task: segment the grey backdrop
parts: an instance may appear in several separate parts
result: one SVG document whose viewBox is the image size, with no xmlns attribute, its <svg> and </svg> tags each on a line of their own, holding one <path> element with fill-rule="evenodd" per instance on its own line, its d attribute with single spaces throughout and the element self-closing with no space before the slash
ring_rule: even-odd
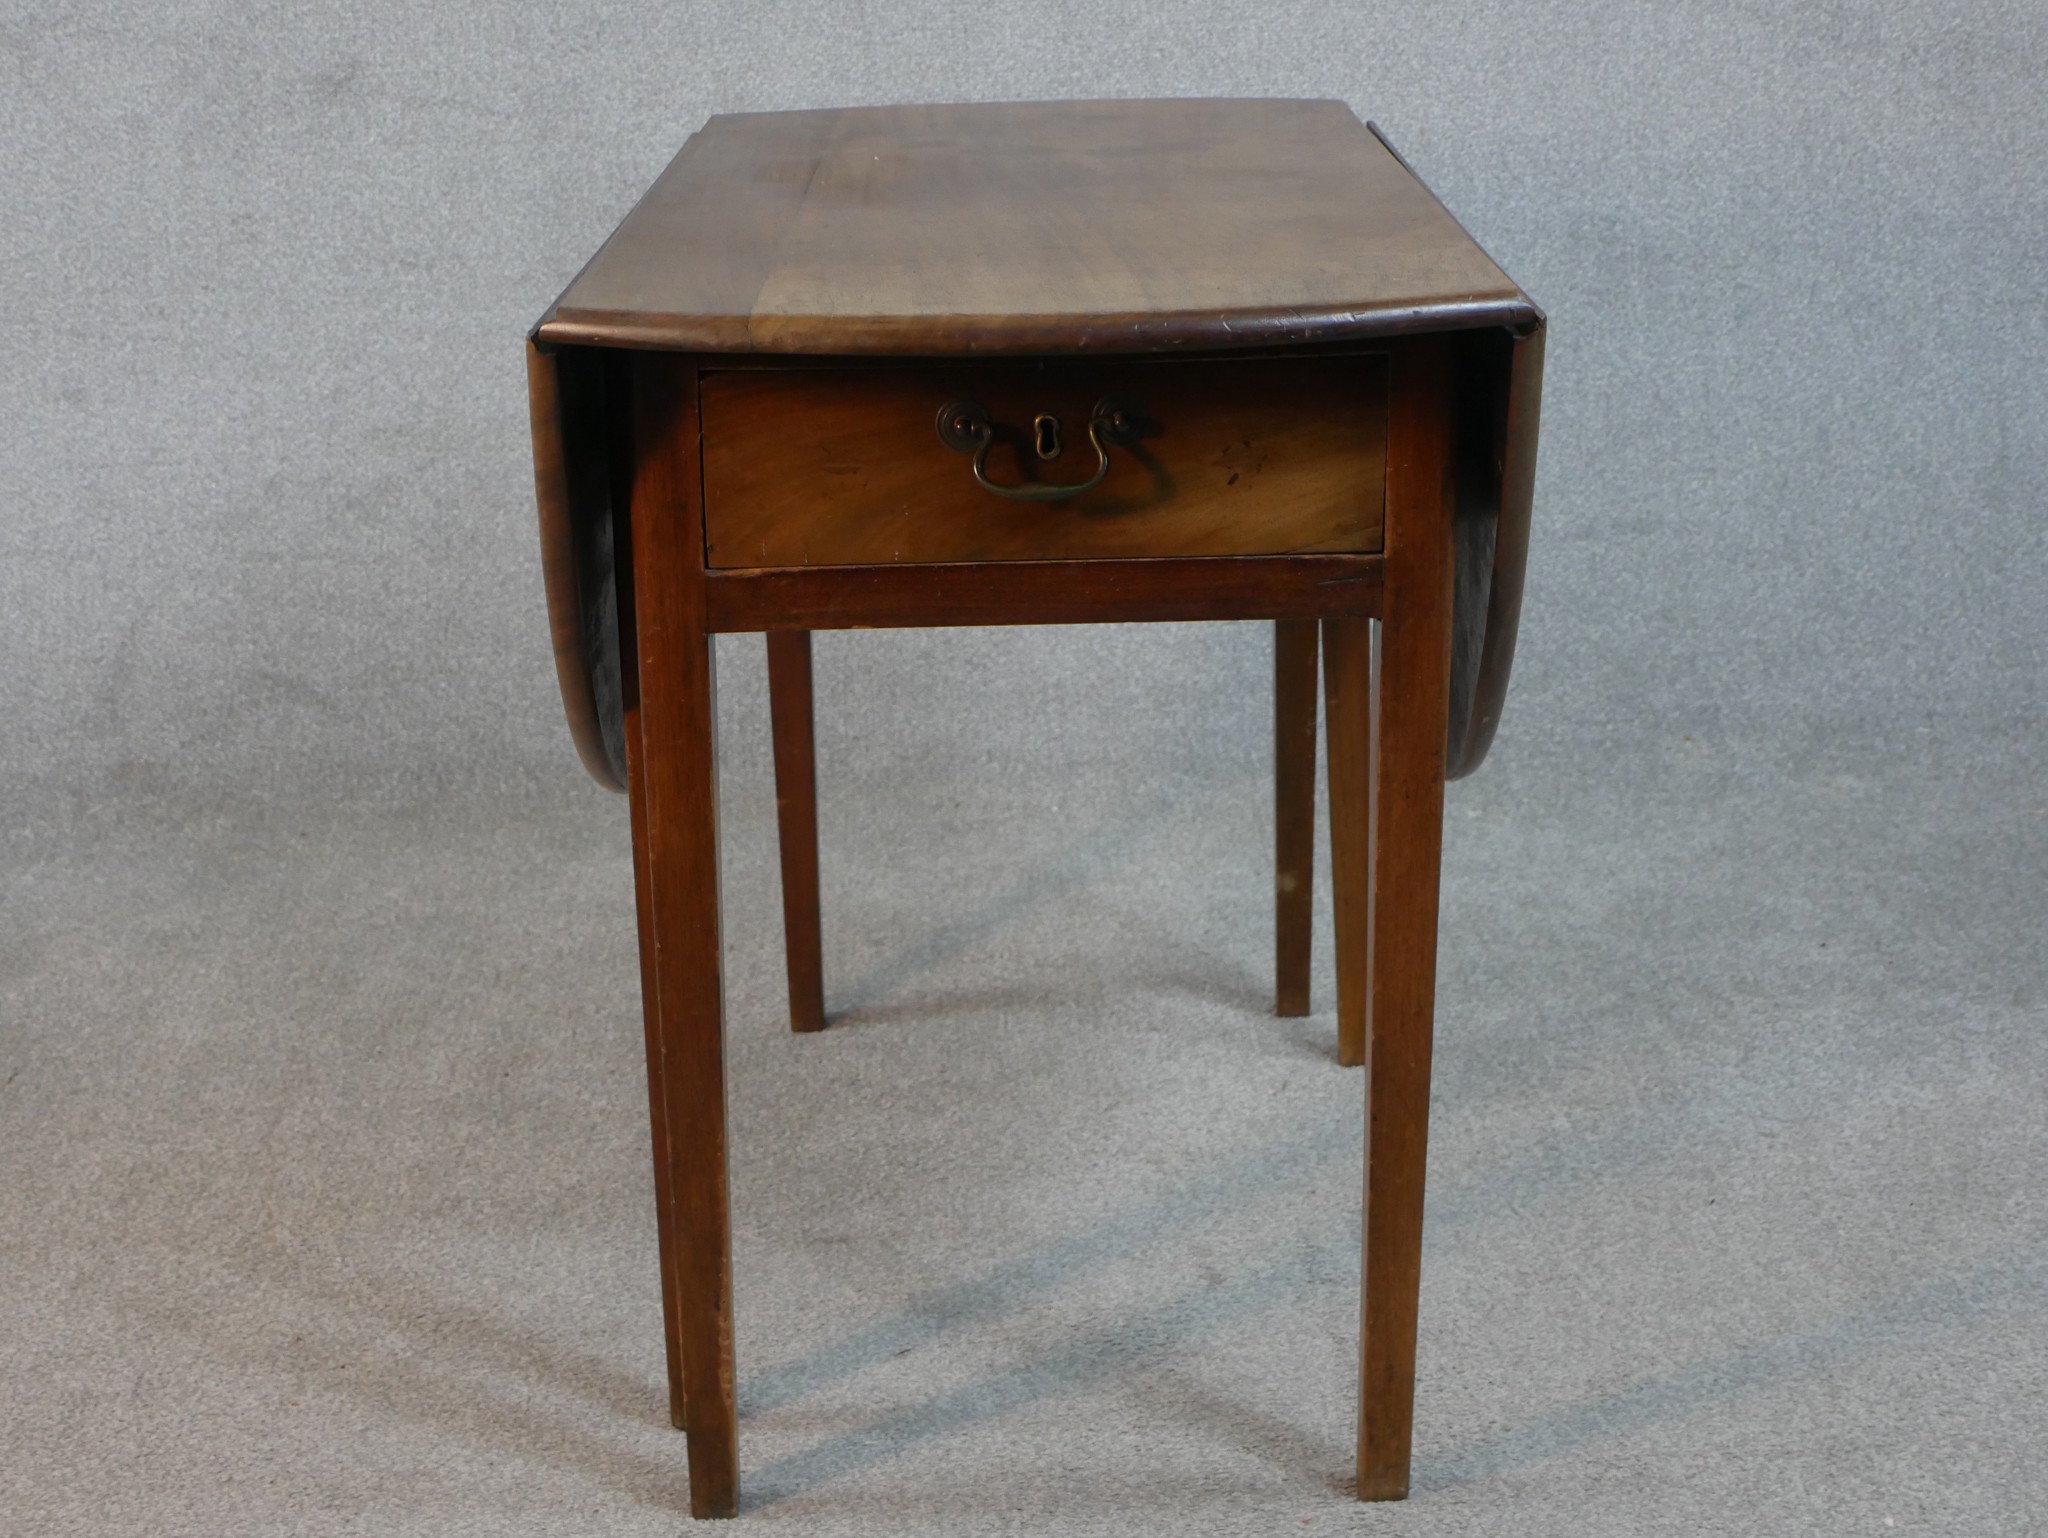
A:
<svg viewBox="0 0 2048 1538">
<path fill-rule="evenodd" d="M 801 1043 L 783 1034 L 759 640 L 721 642 L 744 1470 L 751 1518 L 809 1531 L 2045 1532 L 2048 1350 L 2043 578 L 2048 578 L 2047 17 L 2037 4 L 907 5 L 282 5 L 10 5 L 0 19 L 5 348 L 0 480 L 0 1529 L 55 1532 L 674 1531 L 682 1448 L 662 1424 L 623 804 L 582 782 L 558 717 L 541 604 L 525 433 L 521 332 L 710 112 L 888 101 L 1185 94 L 1334 95 L 1374 119 L 1553 320 L 1524 640 L 1494 759 L 1452 795 L 1415 1499 L 1367 1511 L 1345 1500 L 1356 1251 L 1357 1080 L 1331 1066 L 1326 938 L 1310 1022 L 1269 1019 L 1267 635 L 1261 626 L 828 636 L 819 640 L 829 1002 L 838 1028 Z"/>
</svg>

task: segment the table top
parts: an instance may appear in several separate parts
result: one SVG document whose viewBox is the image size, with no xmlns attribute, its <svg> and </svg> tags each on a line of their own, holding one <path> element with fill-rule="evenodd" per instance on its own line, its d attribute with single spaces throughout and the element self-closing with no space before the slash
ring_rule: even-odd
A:
<svg viewBox="0 0 2048 1538">
<path fill-rule="evenodd" d="M 1339 101 L 1187 99 L 882 107 L 714 116 L 689 142 L 533 331 L 540 344 L 587 344 L 714 352 L 935 355 L 1093 351 L 1150 352 L 1347 341 L 1408 331 L 1538 323 L 1541 314 L 1378 135 Z"/>
</svg>

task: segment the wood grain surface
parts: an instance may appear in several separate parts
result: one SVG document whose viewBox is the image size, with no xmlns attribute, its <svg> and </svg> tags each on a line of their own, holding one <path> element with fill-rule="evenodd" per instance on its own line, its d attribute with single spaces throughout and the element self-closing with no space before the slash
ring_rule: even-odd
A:
<svg viewBox="0 0 2048 1538">
<path fill-rule="evenodd" d="M 1375 688 L 1376 668 L 1373 620 L 1364 616 L 1338 615 L 1322 621 L 1333 915 L 1336 971 L 1337 1062 L 1352 1068 L 1365 1063 L 1372 970 L 1372 828 L 1379 697 Z"/>
<path fill-rule="evenodd" d="M 1365 1064 L 1367 1114 L 1356 1492 L 1367 1500 L 1406 1494 L 1412 1429 L 1444 782 L 1483 756 L 1507 684 L 1528 534 L 1544 319 L 1382 141 L 1338 102 L 1186 101 L 861 109 L 716 118 L 694 139 L 536 329 L 528 362 L 548 604 L 571 729 L 594 775 L 630 784 L 673 1420 L 687 1427 L 692 1513 L 733 1515 L 738 1495 L 716 800 L 713 633 L 769 630 L 793 1019 L 800 1029 L 822 1022 L 809 631 L 823 628 L 1251 618 L 1276 620 L 1276 1005 L 1306 1009 L 1318 620 L 1328 708 L 1340 1059 Z M 989 492 L 933 430 L 943 400 L 978 399 L 1003 427 L 989 470 L 1002 483 L 1076 483 L 1095 468 L 1085 423 L 1097 398 L 1136 395 L 1149 428 L 1094 489 L 1064 501 L 1016 504 Z M 1050 458 L 1022 452 L 1026 424 L 1043 412 L 1060 418 L 1069 446 Z"/>
<path fill-rule="evenodd" d="M 716 632 L 989 625 L 1260 619 L 1319 616 L 1343 612 L 1378 613 L 1382 565 L 1378 556 L 1305 555 L 1301 556 L 773 569 L 707 573 L 705 584 L 710 626 Z"/>
<path fill-rule="evenodd" d="M 1460 338 L 1464 362 L 1460 388 L 1458 474 L 1458 574 L 1446 777 L 1456 779 L 1473 772 L 1486 757 L 1503 712 L 1514 657 L 1525 578 L 1533 502 L 1546 330 L 1541 319 L 1521 334 L 1479 333 Z"/>
<path fill-rule="evenodd" d="M 654 1143 L 665 1168 L 678 1336 L 686 1404 L 690 1502 L 694 1516 L 731 1516 L 737 1511 L 738 1487 L 718 864 L 717 789 L 713 655 L 706 623 L 693 370 L 651 357 L 634 374 L 634 467 L 630 508 L 637 679 L 644 814 L 640 862 L 647 891 L 645 936 L 653 947 L 655 1000 L 649 1070 L 663 1125 Z"/>
<path fill-rule="evenodd" d="M 1274 627 L 1275 896 L 1275 1014 L 1282 1017 L 1302 1017 L 1310 1013 L 1317 727 L 1317 624 L 1311 619 L 1282 619 Z"/>
<path fill-rule="evenodd" d="M 682 1363 L 682 1308 L 671 1188 L 665 1077 L 654 1068 L 662 1059 L 663 1047 L 648 835 L 647 772 L 641 731 L 637 648 L 628 642 L 622 649 L 622 719 L 627 768 L 630 831 L 633 854 L 638 953 L 652 1142 L 654 1186 L 670 1422 L 675 1429 L 687 1429 L 686 1387 Z M 620 635 L 635 636 L 630 519 L 620 520 L 617 555 L 621 576 L 618 586 Z"/>
<path fill-rule="evenodd" d="M 1535 308 L 1375 134 L 1340 101 L 1187 99 L 873 107 L 711 117 L 536 327 L 540 341 L 714 352 L 958 354 L 972 352 L 1154 351 L 1336 340 L 1452 326 L 1526 325 Z"/>
<path fill-rule="evenodd" d="M 545 352 L 529 343 L 526 353 L 530 420 L 545 593 L 559 689 L 573 744 L 586 770 L 607 789 L 626 789 L 626 755 L 620 699 L 619 637 L 609 602 L 614 592 L 613 528 L 607 486 L 605 355 L 585 349 Z"/>
<path fill-rule="evenodd" d="M 1370 999 L 1365 1023 L 1366 1141 L 1357 1494 L 1367 1500 L 1404 1498 L 1409 1484 L 1430 1080 L 1453 598 L 1455 351 L 1449 344 L 1432 344 L 1397 354 L 1390 425 L 1387 539 L 1387 603 L 1381 626 L 1374 779 L 1371 789 Z M 1328 660 L 1355 678 L 1368 645 L 1360 624 Z"/>
<path fill-rule="evenodd" d="M 1460 384 L 1458 578 L 1447 770 L 1455 778 L 1481 763 L 1501 715 L 1514 648 L 1528 538 L 1544 340 L 1543 313 L 1491 262 L 1378 132 L 1336 101 L 1186 100 L 867 108 L 714 117 L 690 142 L 532 332 L 535 466 L 549 604 L 565 711 L 579 752 L 595 778 L 616 788 L 624 781 L 607 547 L 612 519 L 601 432 L 631 408 L 583 358 L 618 347 L 698 351 L 729 367 L 797 353 L 840 364 L 906 355 L 1210 354 L 1338 346 L 1411 333 L 1458 331 L 1468 338 Z"/>
<path fill-rule="evenodd" d="M 771 722 L 785 934 L 785 953 L 791 1029 L 800 1032 L 820 1031 L 826 1025 L 822 973 L 822 944 L 812 647 L 810 631 L 778 629 L 766 636 Z"/>
<path fill-rule="evenodd" d="M 702 378 L 707 563 L 722 568 L 1376 551 L 1379 546 L 1385 457 L 1385 358 L 1363 357 L 1210 362 L 1104 361 L 1089 364 L 712 371 Z M 1115 394 L 1143 408 L 1140 440 L 1109 448 L 1107 479 L 1071 499 L 1037 502 L 1007 500 L 974 481 L 971 454 L 947 447 L 935 428 L 940 409 L 964 398 L 986 406 L 996 430 L 985 472 L 998 485 L 1072 486 L 1090 479 L 1101 462 L 1087 430 L 1096 403 Z M 1049 462 L 1034 452 L 1032 423 L 1043 415 L 1058 424 L 1064 446 Z"/>
</svg>

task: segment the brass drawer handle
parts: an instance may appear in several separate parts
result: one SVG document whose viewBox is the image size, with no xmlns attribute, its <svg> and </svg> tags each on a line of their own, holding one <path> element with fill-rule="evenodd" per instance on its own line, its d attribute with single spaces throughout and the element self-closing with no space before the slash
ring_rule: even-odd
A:
<svg viewBox="0 0 2048 1538">
<path fill-rule="evenodd" d="M 1088 425 L 1089 438 L 1098 455 L 1098 466 L 1087 480 L 1070 484 L 1030 484 L 1007 486 L 991 481 L 986 472 L 986 457 L 995 440 L 995 428 L 985 407 L 973 400 L 949 401 L 938 414 L 936 427 L 941 441 L 956 452 L 973 452 L 972 471 L 975 481 L 991 493 L 1014 501 L 1056 501 L 1078 496 L 1101 484 L 1110 471 L 1109 445 L 1129 445 L 1141 437 L 1144 421 L 1143 409 L 1128 396 L 1107 396 L 1097 403 Z M 1034 437 L 1041 459 L 1057 455 L 1057 420 L 1042 414 L 1034 422 Z"/>
</svg>

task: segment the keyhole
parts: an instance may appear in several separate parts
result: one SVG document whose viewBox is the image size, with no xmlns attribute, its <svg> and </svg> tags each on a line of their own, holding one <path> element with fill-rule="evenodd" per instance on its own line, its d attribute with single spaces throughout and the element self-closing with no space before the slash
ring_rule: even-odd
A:
<svg viewBox="0 0 2048 1538">
<path fill-rule="evenodd" d="M 1061 454 L 1063 446 L 1058 418 L 1049 414 L 1040 414 L 1034 418 L 1034 447 L 1038 458 L 1047 461 L 1057 458 Z"/>
</svg>

